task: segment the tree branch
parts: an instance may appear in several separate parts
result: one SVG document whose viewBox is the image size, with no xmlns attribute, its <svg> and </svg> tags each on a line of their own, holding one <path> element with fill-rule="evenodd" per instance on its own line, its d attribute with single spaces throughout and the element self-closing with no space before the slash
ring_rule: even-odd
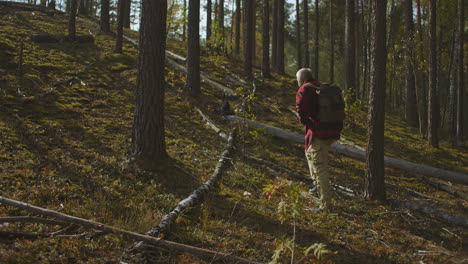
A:
<svg viewBox="0 0 468 264">
<path fill-rule="evenodd" d="M 174 250 L 186 252 L 200 256 L 209 257 L 213 260 L 223 260 L 235 263 L 255 264 L 260 262 L 256 262 L 233 256 L 229 254 L 212 251 L 187 245 L 174 242 L 140 234 L 130 231 L 114 227 L 97 222 L 65 214 L 55 211 L 39 207 L 29 204 L 0 196 L 0 203 L 3 204 L 19 208 L 41 215 L 56 218 L 63 221 L 98 230 L 108 233 L 119 234 L 138 241 L 145 241 L 151 244 Z"/>
</svg>

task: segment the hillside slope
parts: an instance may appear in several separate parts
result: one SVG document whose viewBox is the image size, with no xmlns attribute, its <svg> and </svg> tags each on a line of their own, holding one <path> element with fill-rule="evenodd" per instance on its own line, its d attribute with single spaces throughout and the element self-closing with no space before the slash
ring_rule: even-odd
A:
<svg viewBox="0 0 468 264">
<path fill-rule="evenodd" d="M 67 17 L 61 14 L 51 15 L 38 11 L 1 8 L 0 13 L 0 93 L 0 191 L 3 196 L 141 233 L 158 224 L 162 217 L 212 173 L 225 143 L 217 134 L 204 124 L 192 105 L 185 100 L 182 91 L 186 75 L 167 67 L 166 120 L 167 149 L 171 160 L 151 168 L 143 168 L 133 161 L 130 154 L 137 50 L 129 43 L 124 43 L 124 54 L 113 54 L 113 36 L 102 34 L 89 24 L 78 22 L 77 32 L 83 34 L 94 33 L 95 44 L 60 43 L 56 44 L 39 44 L 31 42 L 29 36 L 38 33 L 66 33 Z M 467 256 L 467 228 L 446 223 L 440 219 L 409 210 L 395 208 L 387 204 L 363 201 L 362 195 L 349 197 L 337 192 L 335 214 L 314 213 L 302 209 L 296 220 L 286 219 L 277 207 L 292 202 L 278 194 L 267 198 L 263 189 L 267 186 L 293 186 L 298 190 L 305 190 L 309 182 L 246 160 L 239 154 L 232 159 L 232 165 L 219 186 L 202 204 L 179 217 L 177 226 L 170 240 L 223 252 L 267 263 L 276 249 L 284 249 L 278 263 L 289 263 L 290 253 L 286 246 L 295 234 L 297 260 L 301 257 L 299 253 L 314 243 L 322 243 L 337 254 L 329 254 L 319 263 L 461 263 Z M 0 237 L 0 263 L 101 263 L 118 260 L 123 251 L 134 242 L 115 235 L 98 235 L 78 227 L 71 233 L 84 235 L 70 238 L 11 239 Z M 406 128 L 398 118 L 390 115 L 386 122 L 386 155 L 467 173 L 468 151 L 452 148 L 446 143 L 438 150 L 429 149 L 414 129 Z M 247 117 L 293 131 L 302 132 L 288 108 L 293 105 L 296 89 L 294 77 L 275 75 L 273 79 L 257 80 L 257 95 L 248 104 Z M 395 200 L 427 204 L 445 209 L 449 213 L 467 218 L 468 201 L 426 185 L 421 179 L 407 177 L 401 171 L 387 170 L 388 197 Z M 246 151 L 307 176 L 308 172 L 302 146 L 276 139 L 262 131 L 246 129 L 241 123 L 238 140 Z M 221 65 L 240 75 L 243 69 L 240 63 L 204 50 L 201 68 L 214 80 L 246 94 L 252 87 L 237 87 Z M 333 182 L 361 193 L 364 185 L 364 164 L 341 156 L 332 156 Z M 225 131 L 232 129 L 220 115 L 222 93 L 203 83 L 203 94 L 195 103 Z M 365 146 L 366 129 L 364 108 L 356 107 L 351 113 L 343 138 L 360 146 Z M 1 225 L 1 231 L 47 233 L 62 229 L 55 225 L 19 223 Z M 211 263 L 190 255 L 160 250 L 158 258 L 163 263 Z M 24 76 L 16 76 L 19 42 L 24 41 Z M 0 205 L 0 216 L 28 215 L 24 211 Z M 183 44 L 174 40 L 168 40 L 168 49 L 185 57 Z M 235 109 L 239 107 L 240 100 L 233 98 L 230 105 Z M 318 263 L 317 257 L 310 256 L 302 262 Z M 466 193 L 467 187 L 454 185 L 453 189 Z M 314 198 L 307 197 L 307 207 L 315 206 Z M 133 39 L 138 35 L 134 32 L 127 32 Z"/>
</svg>

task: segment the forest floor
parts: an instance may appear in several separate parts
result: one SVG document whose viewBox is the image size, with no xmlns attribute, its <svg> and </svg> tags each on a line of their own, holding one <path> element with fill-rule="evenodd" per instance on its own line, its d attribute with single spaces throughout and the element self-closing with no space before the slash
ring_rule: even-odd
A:
<svg viewBox="0 0 468 264">
<path fill-rule="evenodd" d="M 184 100 L 183 89 L 186 75 L 168 67 L 165 113 L 167 149 L 170 159 L 152 169 L 143 169 L 133 162 L 130 154 L 137 66 L 137 49 L 125 41 L 123 54 L 113 54 L 114 39 L 111 35 L 101 34 L 94 26 L 77 21 L 77 33 L 95 35 L 95 44 L 60 43 L 40 44 L 30 41 L 30 34 L 47 33 L 67 33 L 67 17 L 63 15 L 4 8 L 0 8 L 0 192 L 2 196 L 144 234 L 214 171 L 225 142 L 204 123 L 191 104 Z M 312 254 L 300 263 L 468 263 L 468 231 L 466 226 L 452 225 L 437 217 L 379 202 L 370 202 L 363 199 L 365 163 L 337 155 L 331 155 L 332 182 L 359 192 L 356 197 L 348 197 L 337 193 L 335 212 L 328 214 L 301 210 L 298 218 L 285 220 L 278 207 L 288 203 L 287 197 L 265 195 L 264 189 L 290 184 L 304 191 L 310 183 L 281 172 L 275 172 L 247 160 L 237 154 L 219 186 L 198 206 L 180 216 L 170 239 L 177 242 L 223 252 L 262 262 L 269 262 L 275 252 L 281 252 L 278 263 L 290 263 L 290 241 L 295 237 L 295 260 L 301 259 L 304 250 L 315 243 L 323 243 L 333 253 L 326 254 L 319 260 Z M 0 263 L 114 263 L 133 242 L 118 235 L 94 236 L 90 234 L 73 238 L 8 239 L 0 236 Z M 429 148 L 416 129 L 406 127 L 404 121 L 398 116 L 386 113 L 385 155 L 468 174 L 468 146 L 455 147 L 443 140 L 439 149 Z M 299 133 L 303 130 L 288 108 L 294 107 L 294 98 L 297 88 L 294 77 L 274 75 L 272 79 L 257 79 L 257 94 L 248 104 L 247 116 L 252 119 Z M 453 215 L 468 218 L 468 201 L 427 185 L 423 180 L 407 175 L 402 171 L 386 169 L 387 195 L 390 200 L 406 201 L 440 208 Z M 238 139 L 244 150 L 304 175 L 309 176 L 303 146 L 277 139 L 261 130 L 252 130 L 241 125 Z M 251 88 L 235 86 L 221 65 L 238 74 L 242 75 L 242 64 L 212 52 L 202 51 L 202 70 L 215 80 L 246 95 Z M 201 95 L 196 104 L 225 131 L 233 129 L 220 115 L 222 93 L 203 82 Z M 355 105 L 349 112 L 343 139 L 365 148 L 366 134 L 366 109 Z M 60 227 L 43 224 L 18 223 L 0 225 L 0 231 L 14 231 L 44 233 L 56 231 Z M 160 261 L 166 263 L 210 263 L 210 259 L 200 259 L 187 254 L 162 252 Z M 0 217 L 28 215 L 25 211 L 0 205 Z M 17 76 L 18 49 L 20 41 L 24 42 L 23 75 Z M 168 50 L 185 57 L 184 44 L 169 39 Z M 468 190 L 466 186 L 451 183 L 451 188 L 465 194 Z M 315 207 L 315 200 L 309 196 L 306 206 Z M 137 40 L 137 32 L 126 31 L 127 35 Z M 232 100 L 232 108 L 237 108 L 240 100 Z"/>
</svg>

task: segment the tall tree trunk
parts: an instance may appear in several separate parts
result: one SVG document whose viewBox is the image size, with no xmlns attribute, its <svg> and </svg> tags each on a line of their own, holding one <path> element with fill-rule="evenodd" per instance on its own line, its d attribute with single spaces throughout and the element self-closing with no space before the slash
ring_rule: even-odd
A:
<svg viewBox="0 0 468 264">
<path fill-rule="evenodd" d="M 254 9 L 252 13 L 250 18 L 252 21 L 253 28 L 252 33 L 252 66 L 255 67 L 256 63 L 256 42 L 256 4 L 254 4 Z"/>
<path fill-rule="evenodd" d="M 133 140 L 134 148 L 134 156 L 138 159 L 153 162 L 159 162 L 167 157 L 165 140 L 164 109 L 165 74 L 164 70 L 165 60 L 167 1 L 163 1 L 143 0 L 140 26 L 138 70 L 136 93 L 136 99 L 134 121 L 134 136 Z"/>
<path fill-rule="evenodd" d="M 118 3 L 118 14 L 117 25 L 116 42 L 114 52 L 118 53 L 122 53 L 123 37 L 123 26 L 125 7 L 126 3 L 125 2 L 129 0 L 119 0 Z"/>
<path fill-rule="evenodd" d="M 277 57 L 276 72 L 279 74 L 284 75 L 285 73 L 285 52 L 284 48 L 285 42 L 285 0 L 278 0 L 278 25 L 277 32 L 278 30 L 277 41 Z"/>
<path fill-rule="evenodd" d="M 415 88 L 414 67 L 414 53 L 413 49 L 414 43 L 414 30 L 413 13 L 413 9 L 412 0 L 405 0 L 404 3 L 406 31 L 406 39 L 407 43 L 406 48 L 406 110 L 405 115 L 407 124 L 412 127 L 418 127 L 418 122 L 417 101 Z"/>
<path fill-rule="evenodd" d="M 300 11 L 299 0 L 296 0 L 296 25 L 297 43 L 297 68 L 300 69 L 302 68 L 302 55 L 301 48 L 302 44 L 301 41 L 301 37 L 300 30 L 301 32 L 300 21 Z"/>
<path fill-rule="evenodd" d="M 100 28 L 102 32 L 108 32 L 110 31 L 109 18 L 109 14 L 110 0 L 101 0 L 101 7 L 100 24 Z"/>
<path fill-rule="evenodd" d="M 351 95 L 349 100 L 352 104 L 355 100 L 355 94 L 356 90 L 355 83 L 355 38 L 355 27 L 354 0 L 346 0 L 346 8 L 345 34 L 345 85 L 346 91 L 350 92 Z"/>
<path fill-rule="evenodd" d="M 220 46 L 219 44 L 218 48 L 220 52 L 224 52 L 225 42 L 224 44 L 225 39 L 224 32 L 224 0 L 219 0 L 218 6 L 218 10 L 215 12 L 218 12 L 217 19 L 219 20 L 217 21 L 218 27 L 218 35 L 221 39 Z"/>
<path fill-rule="evenodd" d="M 366 191 L 365 195 L 367 199 L 374 200 L 385 200 L 386 196 L 384 178 L 384 120 L 385 114 L 384 110 L 385 98 L 386 66 L 387 53 L 386 50 L 386 10 L 387 0 L 371 0 L 373 7 L 372 18 L 372 22 L 375 28 L 372 32 L 371 39 L 371 52 L 372 54 L 371 67 L 370 93 L 368 115 L 368 137 L 366 157 Z"/>
<path fill-rule="evenodd" d="M 183 5 L 183 18 L 182 37 L 182 41 L 185 42 L 186 40 L 186 35 L 187 19 L 187 0 L 184 0 Z"/>
<path fill-rule="evenodd" d="M 362 95 L 362 99 L 365 100 L 366 99 L 368 82 L 368 37 L 370 34 L 367 29 L 366 24 L 366 17 L 365 12 L 366 8 L 364 0 L 361 0 L 361 4 L 363 11 L 361 22 L 361 26 L 363 43 L 363 50 L 362 48 L 363 55 L 363 63 L 362 67 L 363 75 Z M 367 11 L 369 17 L 369 7 Z"/>
<path fill-rule="evenodd" d="M 320 28 L 319 11 L 319 1 L 317 0 L 315 0 L 315 39 L 314 48 L 315 52 L 314 57 L 314 76 L 318 81 L 319 79 L 319 32 Z"/>
<path fill-rule="evenodd" d="M 278 8 L 279 0 L 273 0 L 272 15 L 272 53 L 271 58 L 272 56 L 272 68 L 275 73 L 277 68 L 277 64 L 278 46 L 277 48 L 278 42 Z"/>
<path fill-rule="evenodd" d="M 436 19 L 437 15 L 436 10 L 436 0 L 430 0 L 429 3 L 430 8 L 429 21 L 429 85 L 429 96 L 428 119 L 428 141 L 430 145 L 435 148 L 439 148 L 438 131 L 438 106 L 437 83 L 437 47 L 436 40 L 437 42 L 436 31 Z"/>
<path fill-rule="evenodd" d="M 69 13 L 71 8 L 70 9 L 71 4 L 70 6 L 72 0 L 66 0 L 66 5 L 65 9 L 67 13 Z"/>
<path fill-rule="evenodd" d="M 418 94 L 417 96 L 419 101 L 420 109 L 419 113 L 420 115 L 419 117 L 420 133 L 423 138 L 427 138 L 428 122 L 428 109 L 427 105 L 428 100 L 427 96 L 426 75 L 425 68 L 424 65 L 422 69 L 421 67 L 418 71 L 419 80 L 418 85 L 419 86 L 417 90 Z M 424 60 L 423 56 L 424 52 L 424 40 L 423 35 L 422 24 L 421 5 L 420 0 L 416 0 L 417 6 L 418 35 L 419 39 L 419 52 L 418 52 L 421 56 L 420 60 Z"/>
<path fill-rule="evenodd" d="M 253 13 L 255 9 L 255 0 L 244 0 L 244 16 L 245 20 L 244 39 L 244 69 L 247 79 L 252 80 L 253 78 L 252 70 L 253 48 L 253 33 L 252 33 L 254 29 L 253 24 Z"/>
<path fill-rule="evenodd" d="M 212 0 L 207 0 L 207 16 L 206 33 L 206 39 L 207 43 L 210 41 L 212 32 Z M 208 43 L 207 46 L 209 46 Z M 239 1 L 241 0 L 236 0 Z"/>
<path fill-rule="evenodd" d="M 70 39 L 74 40 L 76 35 L 76 19 L 77 5 L 77 1 L 79 0 L 69 0 L 70 4 L 69 22 L 68 29 L 68 35 Z"/>
<path fill-rule="evenodd" d="M 123 27 L 126 28 L 130 28 L 131 24 L 131 0 L 127 0 L 125 1 L 124 12 L 124 18 Z"/>
<path fill-rule="evenodd" d="M 464 28 L 465 23 L 464 12 L 464 0 L 458 0 L 458 45 L 458 65 L 457 69 L 458 89 L 457 117 L 457 127 L 456 131 L 457 141 L 462 142 L 464 137 L 463 132 L 464 118 L 465 118 L 463 109 L 464 89 L 464 62 L 463 64 L 464 58 Z"/>
<path fill-rule="evenodd" d="M 85 0 L 79 0 L 78 14 L 83 15 L 88 15 L 87 1 Z"/>
<path fill-rule="evenodd" d="M 450 61 L 451 61 L 449 69 L 449 93 L 447 103 L 448 101 L 448 129 L 451 142 L 456 138 L 457 111 L 457 87 L 458 83 L 457 74 L 458 67 L 457 63 L 458 63 L 457 57 L 458 53 L 458 49 L 457 40 L 458 34 L 456 31 L 454 38 L 452 42 L 451 57 Z"/>
<path fill-rule="evenodd" d="M 334 83 L 334 57 L 335 53 L 334 48 L 335 43 L 334 36 L 334 22 L 335 24 L 333 11 L 334 7 L 334 0 L 330 0 L 329 5 L 329 28 L 330 48 L 330 64 L 329 75 L 330 83 Z"/>
<path fill-rule="evenodd" d="M 303 0 L 303 7 L 304 19 L 303 17 L 304 25 L 304 66 L 305 68 L 309 68 L 310 66 L 310 60 L 309 41 L 309 31 L 308 10 L 309 12 L 308 4 L 308 0 Z M 332 1 L 334 0 L 330 0 Z"/>
<path fill-rule="evenodd" d="M 196 96 L 200 94 L 200 40 L 199 31 L 200 9 L 200 0 L 189 0 L 188 25 L 188 32 L 187 55 L 187 78 L 186 89 L 191 95 Z"/>
<path fill-rule="evenodd" d="M 236 0 L 236 20 L 235 24 L 236 28 L 235 37 L 235 52 L 238 56 L 240 53 L 240 47 L 241 29 L 241 21 L 242 17 L 241 12 L 241 0 Z"/>
<path fill-rule="evenodd" d="M 269 29 L 269 1 L 271 0 L 263 0 L 262 26 L 262 73 L 263 77 L 269 77 L 270 75 L 270 67 L 269 62 L 270 64 L 269 55 L 270 38 Z"/>
</svg>

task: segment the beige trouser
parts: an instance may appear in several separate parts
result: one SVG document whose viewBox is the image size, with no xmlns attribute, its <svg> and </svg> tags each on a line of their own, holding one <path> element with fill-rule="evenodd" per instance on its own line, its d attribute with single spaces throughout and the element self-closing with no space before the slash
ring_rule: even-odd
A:
<svg viewBox="0 0 468 264">
<path fill-rule="evenodd" d="M 316 182 L 317 188 L 320 200 L 320 208 L 326 210 L 330 210 L 332 205 L 331 202 L 332 197 L 332 193 L 330 185 L 330 175 L 328 167 L 328 153 L 330 146 L 335 140 L 323 140 L 315 138 L 312 144 L 306 152 L 306 156 L 308 163 L 312 179 Z"/>
</svg>

